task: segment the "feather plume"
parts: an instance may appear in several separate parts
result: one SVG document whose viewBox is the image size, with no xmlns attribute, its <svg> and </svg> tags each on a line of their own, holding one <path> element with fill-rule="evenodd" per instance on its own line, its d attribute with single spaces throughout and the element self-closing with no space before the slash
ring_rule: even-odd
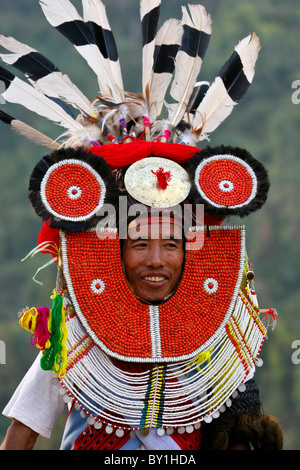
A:
<svg viewBox="0 0 300 470">
<path fill-rule="evenodd" d="M 202 5 L 189 5 L 190 15 L 185 7 L 182 7 L 183 14 L 182 21 L 184 31 L 183 33 L 182 42 L 175 61 L 175 77 L 170 92 L 171 96 L 177 103 L 168 105 L 169 111 L 169 118 L 171 122 L 171 126 L 176 126 L 180 121 L 185 113 L 198 76 L 201 69 L 203 59 L 207 49 L 211 34 L 211 19 Z"/>
<path fill-rule="evenodd" d="M 9 125 L 12 129 L 14 131 L 24 136 L 28 139 L 39 145 L 44 146 L 52 150 L 60 148 L 60 144 L 56 141 L 52 139 L 44 134 L 40 132 L 23 122 L 0 110 L 0 120 L 5 123 Z"/>
<path fill-rule="evenodd" d="M 194 114 L 195 114 L 196 110 L 199 106 L 204 97 L 208 90 L 210 85 L 209 82 L 205 81 L 200 81 L 202 82 L 197 82 L 194 88 L 188 104 L 188 109 L 189 113 Z"/>
<path fill-rule="evenodd" d="M 200 139 L 205 138 L 207 134 L 215 130 L 231 113 L 234 107 L 240 101 L 247 91 L 252 82 L 255 70 L 255 65 L 260 48 L 260 40 L 254 32 L 251 38 L 251 34 L 239 42 L 230 58 L 223 66 L 197 109 L 193 123 L 192 123 L 194 131 L 200 135 Z"/>
<path fill-rule="evenodd" d="M 142 27 L 143 46 L 142 53 L 142 88 L 144 97 L 149 104 L 149 90 L 153 67 L 154 60 L 155 40 L 159 16 L 161 0 L 140 0 L 140 15 Z"/>
<path fill-rule="evenodd" d="M 149 104 L 150 110 L 150 120 L 153 121 L 160 115 L 163 105 L 167 89 L 170 83 L 175 66 L 175 58 L 180 46 L 183 30 L 180 21 L 175 19 L 168 19 L 162 26 L 158 32 L 155 41 L 155 53 L 153 70 L 150 82 Z"/>
<path fill-rule="evenodd" d="M 120 92 L 110 71 L 107 67 L 107 62 L 101 53 L 95 42 L 94 36 L 91 32 L 89 25 L 85 23 L 73 5 L 67 0 L 39 0 L 39 2 L 48 22 L 53 26 L 71 42 L 97 76 L 101 94 L 113 97 L 117 102 L 120 98 Z"/>
<path fill-rule="evenodd" d="M 120 101 L 124 100 L 124 89 L 120 63 L 116 45 L 106 13 L 106 8 L 100 0 L 82 0 L 83 8 L 83 19 L 89 26 L 94 38 L 96 44 L 101 52 L 107 63 L 107 67 L 110 69 L 112 77 L 114 77 L 115 82 L 120 94 Z"/>
<path fill-rule="evenodd" d="M 45 95 L 55 98 L 60 98 L 66 102 L 87 115 L 91 116 L 95 115 L 96 110 L 91 105 L 89 101 L 79 89 L 75 86 L 67 75 L 62 73 L 54 64 L 36 50 L 22 43 L 11 37 L 6 37 L 0 34 L 0 45 L 13 53 L 9 54 L 0 54 L 0 57 L 4 62 L 13 66 L 25 74 L 32 85 Z"/>
<path fill-rule="evenodd" d="M 65 148 L 70 147 L 74 148 L 83 147 L 87 148 L 92 146 L 95 142 L 99 143 L 103 143 L 107 140 L 101 127 L 91 124 L 86 124 L 78 131 L 67 131 L 58 137 L 63 140 L 63 145 Z"/>
<path fill-rule="evenodd" d="M 70 130 L 78 130 L 83 127 L 57 104 L 52 100 L 45 96 L 37 90 L 2 67 L 0 67 L 0 80 L 2 80 L 5 86 L 5 91 L 1 94 L 8 102 L 17 103 L 38 114 Z"/>
</svg>

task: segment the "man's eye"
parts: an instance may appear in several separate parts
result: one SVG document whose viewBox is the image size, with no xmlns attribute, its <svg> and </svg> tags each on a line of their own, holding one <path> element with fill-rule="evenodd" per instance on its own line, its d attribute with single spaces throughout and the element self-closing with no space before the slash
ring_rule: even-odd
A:
<svg viewBox="0 0 300 470">
<path fill-rule="evenodd" d="M 171 248 L 177 248 L 177 244 L 174 242 L 169 242 L 164 246 Z"/>
<path fill-rule="evenodd" d="M 147 246 L 148 245 L 144 242 L 137 242 L 133 244 L 133 247 L 136 248 L 143 248 Z"/>
</svg>

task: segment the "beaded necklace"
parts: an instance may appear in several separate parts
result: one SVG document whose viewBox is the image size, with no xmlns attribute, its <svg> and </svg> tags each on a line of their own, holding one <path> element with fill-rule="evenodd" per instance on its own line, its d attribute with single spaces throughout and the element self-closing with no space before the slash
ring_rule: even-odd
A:
<svg viewBox="0 0 300 470">
<path fill-rule="evenodd" d="M 231 402 L 230 397 L 237 392 L 254 368 L 266 335 L 266 330 L 260 318 L 255 293 L 245 278 L 245 240 L 244 227 L 227 226 L 221 227 L 210 227 L 210 235 L 204 244 L 206 250 L 187 252 L 184 272 L 177 291 L 173 296 L 160 306 L 148 306 L 134 299 L 121 271 L 119 239 L 112 240 L 116 250 L 107 249 L 110 254 L 115 253 L 109 265 L 109 272 L 121 278 L 111 280 L 115 295 L 115 305 L 109 294 L 109 285 L 104 275 L 108 263 L 101 264 L 102 279 L 98 279 L 90 295 L 97 298 L 108 291 L 108 297 L 98 304 L 97 327 L 94 316 L 89 317 L 87 308 L 82 308 L 87 299 L 84 281 L 84 266 L 80 263 L 81 286 L 76 286 L 76 277 L 72 260 L 72 239 L 76 240 L 76 234 L 62 234 L 62 257 L 68 292 L 75 310 L 65 318 L 68 330 L 67 348 L 68 354 L 66 373 L 60 379 L 65 395 L 65 401 L 74 400 L 83 413 L 96 428 L 105 425 L 110 432 L 128 429 L 134 430 L 155 427 L 160 434 L 175 428 L 188 431 L 199 425 L 203 419 L 207 422 L 219 415 Z M 122 340 L 118 327 L 120 319 L 114 324 L 113 335 L 109 336 L 111 326 L 107 327 L 107 319 L 101 323 L 101 318 L 108 311 L 111 318 L 119 308 L 120 300 L 129 314 L 122 326 L 128 324 L 129 318 L 138 319 L 129 326 L 135 328 L 135 343 L 148 345 L 148 352 L 141 356 L 142 349 L 131 343 L 129 348 L 122 344 L 122 355 L 118 348 Z M 202 263 L 206 256 L 211 256 L 210 249 L 214 250 L 220 234 L 225 241 L 227 235 L 232 255 L 234 239 L 238 248 L 231 267 L 228 257 L 220 264 L 211 264 L 209 277 Z M 84 241 L 86 257 L 90 275 L 93 256 L 89 259 L 90 247 L 93 253 L 105 257 L 100 241 L 96 247 L 95 232 L 91 230 Z M 235 276 L 231 269 L 229 278 L 232 291 L 223 293 L 228 303 L 221 304 L 223 274 L 235 266 Z M 205 314 L 201 307 L 209 310 L 209 320 L 216 316 L 214 330 L 204 322 L 200 337 L 193 336 L 193 331 L 202 328 L 201 321 Z M 144 317 L 149 319 L 149 330 L 147 334 L 137 329 Z M 185 335 L 181 349 L 180 332 L 183 328 Z M 187 314 L 196 305 L 197 309 L 193 316 Z M 216 304 L 210 299 L 217 294 L 218 298 Z M 209 299 L 210 307 L 204 302 L 205 295 Z M 221 252 L 226 254 L 226 241 Z M 202 297 L 198 298 L 202 281 Z M 179 329 L 179 335 L 174 329 L 175 323 Z M 226 263 L 226 271 L 222 271 L 222 265 Z M 196 297 L 194 304 L 191 300 L 192 296 Z M 124 356 L 128 350 L 131 356 Z M 192 280 L 197 279 L 198 287 Z M 167 322 L 164 329 L 164 317 Z M 116 344 L 111 340 L 116 337 Z M 105 326 L 104 332 L 99 328 Z M 126 330 L 124 337 L 128 337 Z M 94 303 L 93 314 L 96 308 Z"/>
</svg>

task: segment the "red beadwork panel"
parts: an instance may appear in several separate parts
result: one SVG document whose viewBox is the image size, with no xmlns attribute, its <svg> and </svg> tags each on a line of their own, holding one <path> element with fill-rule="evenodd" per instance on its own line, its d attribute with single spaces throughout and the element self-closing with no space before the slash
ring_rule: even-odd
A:
<svg viewBox="0 0 300 470">
<path fill-rule="evenodd" d="M 142 358 L 151 361 L 152 351 L 149 310 L 149 306 L 138 301 L 129 289 L 122 271 L 119 238 L 102 241 L 98 238 L 95 232 L 75 233 L 67 232 L 62 244 L 64 272 L 76 312 L 84 326 L 97 344 L 117 357 L 129 359 Z M 159 307 L 159 318 L 161 349 L 162 358 L 177 358 L 191 355 L 200 348 L 214 335 L 224 328 L 229 318 L 237 293 L 244 265 L 241 257 L 244 242 L 241 229 L 211 230 L 209 236 L 205 236 L 203 248 L 199 250 L 187 250 L 184 271 L 179 287 L 173 296 Z"/>
<path fill-rule="evenodd" d="M 253 181 L 252 177 L 245 167 L 239 162 L 226 158 L 211 161 L 202 168 L 199 179 L 199 184 L 206 197 L 210 199 L 214 204 L 229 207 L 245 203 L 251 195 L 253 188 Z"/>
<path fill-rule="evenodd" d="M 207 342 L 218 330 L 223 323 L 228 320 L 228 313 L 236 298 L 234 293 L 243 264 L 241 258 L 242 239 L 240 230 L 212 230 L 209 237 L 205 236 L 203 248 L 199 250 L 191 250 L 186 252 L 185 270 L 180 284 L 175 295 L 167 302 L 160 307 L 161 346 L 165 356 L 174 356 L 179 350 L 181 355 L 187 355 L 196 350 Z"/>
<path fill-rule="evenodd" d="M 45 190 L 47 201 L 50 206 L 55 212 L 64 217 L 77 217 L 86 216 L 96 209 L 99 203 L 101 192 L 101 188 L 94 175 L 86 168 L 79 164 L 75 164 L 69 165 L 67 164 L 54 169 L 51 173 L 48 179 Z"/>
</svg>

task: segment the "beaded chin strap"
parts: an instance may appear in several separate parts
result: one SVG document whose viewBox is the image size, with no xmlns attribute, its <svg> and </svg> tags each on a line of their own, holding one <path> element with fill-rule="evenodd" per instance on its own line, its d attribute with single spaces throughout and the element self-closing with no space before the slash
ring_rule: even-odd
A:
<svg viewBox="0 0 300 470">
<path fill-rule="evenodd" d="M 160 0 L 141 0 L 140 5 L 142 32 L 142 93 L 124 91 L 119 56 L 104 6 L 100 0 L 82 0 L 83 16 L 66 0 L 41 0 L 40 5 L 49 23 L 69 39 L 96 75 L 99 92 L 92 102 L 72 83 L 71 79 L 38 51 L 12 38 L 0 36 L 0 45 L 10 52 L 0 55 L 2 60 L 25 74 L 29 84 L 1 66 L 0 78 L 5 85 L 3 96 L 7 102 L 16 102 L 63 127 L 64 131 L 55 141 L 1 110 L 0 119 L 13 129 L 51 150 L 35 167 L 30 178 L 29 197 L 35 211 L 43 220 L 36 251 L 50 253 L 58 264 L 57 284 L 52 296 L 52 308 L 34 308 L 23 311 L 19 323 L 34 334 L 32 340 L 42 352 L 41 367 L 56 372 L 63 387 L 66 403 L 72 398 L 97 429 L 106 422 L 107 432 L 116 429 L 119 437 L 125 429 L 157 428 L 160 435 L 175 428 L 190 432 L 204 420 L 208 422 L 218 416 L 233 394 L 243 390 L 245 380 L 253 371 L 267 333 L 266 326 L 277 316 L 273 309 L 265 310 L 266 316 L 263 321 L 254 290 L 253 272 L 246 254 L 244 226 L 221 226 L 225 218 L 232 215 L 243 217 L 261 208 L 267 197 L 269 183 L 266 169 L 247 150 L 228 146 L 197 148 L 198 143 L 204 140 L 226 119 L 252 83 L 260 43 L 255 33 L 240 41 L 211 84 L 198 79 L 211 34 L 211 19 L 202 5 L 182 6 L 182 19 L 169 19 L 158 28 Z M 196 237 L 199 246 L 186 246 L 186 259 L 181 281 L 175 293 L 160 305 L 148 305 L 133 297 L 123 275 L 120 247 L 122 227 L 118 224 L 129 201 L 143 205 L 147 210 L 192 207 L 204 207 L 204 221 L 196 226 L 193 222 L 187 227 L 187 241 Z M 124 176 L 121 187 L 118 177 L 122 172 Z"/>
</svg>

